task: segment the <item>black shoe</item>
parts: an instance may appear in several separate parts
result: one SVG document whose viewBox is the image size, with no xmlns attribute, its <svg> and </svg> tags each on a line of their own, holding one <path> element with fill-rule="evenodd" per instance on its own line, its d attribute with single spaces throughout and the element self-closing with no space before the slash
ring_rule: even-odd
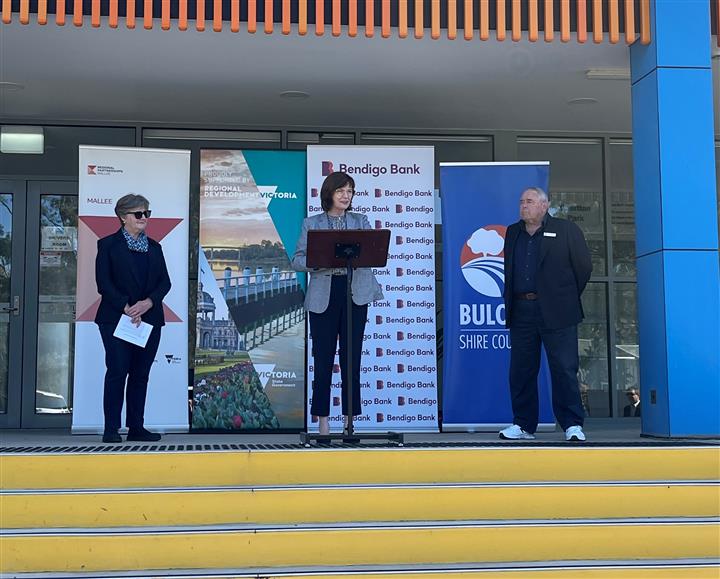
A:
<svg viewBox="0 0 720 579">
<path fill-rule="evenodd" d="M 123 441 L 120 435 L 117 431 L 105 431 L 101 440 L 105 443 L 119 443 Z"/>
<path fill-rule="evenodd" d="M 161 434 L 151 432 L 143 428 L 135 430 L 136 429 L 130 429 L 127 436 L 127 440 L 130 441 L 155 442 L 161 440 Z"/>
</svg>

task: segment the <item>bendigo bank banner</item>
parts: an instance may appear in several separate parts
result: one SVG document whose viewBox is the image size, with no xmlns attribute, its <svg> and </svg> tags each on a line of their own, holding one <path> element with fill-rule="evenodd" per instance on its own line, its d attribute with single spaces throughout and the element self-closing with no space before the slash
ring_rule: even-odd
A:
<svg viewBox="0 0 720 579">
<path fill-rule="evenodd" d="M 158 351 L 150 372 L 145 411 L 145 426 L 151 430 L 163 432 L 185 432 L 188 428 L 187 388 L 188 376 L 188 233 L 190 152 L 180 150 L 79 146 L 78 258 L 75 339 L 74 403 L 72 433 L 103 432 L 103 386 L 105 371 L 105 353 L 98 328 L 94 320 L 100 301 L 95 278 L 95 262 L 98 240 L 120 230 L 120 221 L 113 211 L 117 200 L 128 193 L 143 195 L 149 200 L 152 217 L 148 220 L 147 235 L 161 244 L 172 286 L 163 301 L 165 321 Z"/>
<path fill-rule="evenodd" d="M 199 252 L 192 427 L 197 430 L 302 430 L 304 425 L 305 320 L 301 279 L 289 266 L 305 212 L 305 152 L 274 151 L 203 150 L 201 154 Z"/>
<path fill-rule="evenodd" d="M 434 149 L 430 147 L 346 147 L 310 146 L 307 150 L 308 215 L 314 215 L 321 211 L 319 192 L 324 178 L 333 171 L 344 171 L 355 179 L 356 193 L 352 203 L 353 211 L 367 215 L 371 226 L 377 229 L 390 229 L 392 233 L 387 267 L 374 269 L 385 296 L 384 300 L 370 304 L 362 347 L 361 380 L 362 413 L 355 421 L 357 431 L 438 431 L 438 415 L 436 377 L 436 353 L 434 235 Z M 331 395 L 330 424 L 335 431 L 342 427 L 340 373 L 339 360 L 336 356 Z M 318 430 L 309 413 L 312 394 L 313 364 L 310 343 L 308 349 L 308 430 Z"/>
<path fill-rule="evenodd" d="M 549 166 L 547 162 L 532 163 L 440 163 L 443 231 L 444 335 L 443 425 L 445 430 L 470 430 L 484 427 L 494 429 L 511 424 L 513 419 L 508 382 L 510 351 L 510 335 L 505 325 L 504 288 L 504 242 L 506 227 L 519 219 L 519 199 L 525 189 L 534 185 L 548 191 Z M 539 382 L 540 392 L 540 422 L 554 424 L 551 407 L 550 382 L 546 359 L 543 353 Z"/>
</svg>

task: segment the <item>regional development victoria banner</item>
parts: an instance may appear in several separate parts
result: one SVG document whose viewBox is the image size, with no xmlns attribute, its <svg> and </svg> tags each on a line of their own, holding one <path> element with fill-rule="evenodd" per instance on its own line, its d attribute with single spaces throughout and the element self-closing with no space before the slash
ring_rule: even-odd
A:
<svg viewBox="0 0 720 579">
<path fill-rule="evenodd" d="M 344 147 L 310 146 L 307 151 L 308 216 L 321 212 L 319 192 L 325 176 L 334 171 L 344 171 L 352 176 L 356 185 L 356 193 L 352 203 L 353 211 L 367 215 L 371 225 L 377 229 L 390 229 L 392 233 L 387 267 L 374 270 L 386 296 L 383 301 L 370 304 L 365 332 L 361 370 L 362 413 L 355 423 L 357 431 L 438 431 L 438 415 L 436 377 L 435 272 L 434 259 L 434 149 L 430 147 Z M 342 425 L 339 357 L 336 357 L 331 395 L 330 427 L 337 431 Z M 317 430 L 317 424 L 312 423 L 309 409 L 312 393 L 313 366 L 310 344 L 308 350 L 308 431 Z"/>
<path fill-rule="evenodd" d="M 471 430 L 482 427 L 495 429 L 511 424 L 513 419 L 508 382 L 510 350 L 509 330 L 505 327 L 504 286 L 504 242 L 506 227 L 519 219 L 519 198 L 526 188 L 536 186 L 548 191 L 549 175 L 549 163 L 440 163 L 443 232 L 444 334 L 443 426 L 445 430 Z M 540 395 L 540 422 L 554 426 L 551 404 L 549 373 L 544 355 L 539 379 Z"/>
<path fill-rule="evenodd" d="M 289 151 L 202 150 L 201 154 L 199 260 L 192 425 L 194 429 L 246 431 L 271 430 L 302 430 L 304 425 L 305 325 L 303 279 L 289 266 L 305 212 L 305 153 Z"/>
<path fill-rule="evenodd" d="M 188 430 L 188 323 L 188 227 L 190 152 L 177 150 L 79 146 L 78 258 L 75 337 L 73 433 L 103 432 L 103 386 L 105 370 L 105 354 L 99 331 L 94 319 L 100 300 L 95 281 L 95 261 L 98 239 L 119 231 L 120 223 L 113 210 L 117 200 L 128 193 L 141 194 L 149 200 L 153 216 L 148 220 L 147 235 L 161 244 L 173 287 L 163 301 L 166 324 L 163 328 L 158 352 L 150 373 L 145 411 L 145 426 L 151 430 L 163 432 L 183 432 Z"/>
</svg>

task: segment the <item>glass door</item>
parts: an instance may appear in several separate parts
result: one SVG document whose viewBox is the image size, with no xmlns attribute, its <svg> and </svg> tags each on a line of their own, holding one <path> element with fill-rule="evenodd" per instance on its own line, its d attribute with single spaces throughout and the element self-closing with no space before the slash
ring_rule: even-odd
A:
<svg viewBox="0 0 720 579">
<path fill-rule="evenodd" d="M 26 186 L 24 181 L 0 181 L 0 428 L 20 428 L 22 369 L 22 338 L 24 313 L 23 300 L 24 239 Z"/>
<path fill-rule="evenodd" d="M 21 427 L 28 428 L 70 427 L 72 407 L 76 284 L 78 207 L 77 184 L 72 182 L 44 181 L 29 181 L 27 187 L 25 281 L 25 313 L 23 339 L 24 345 Z"/>
</svg>

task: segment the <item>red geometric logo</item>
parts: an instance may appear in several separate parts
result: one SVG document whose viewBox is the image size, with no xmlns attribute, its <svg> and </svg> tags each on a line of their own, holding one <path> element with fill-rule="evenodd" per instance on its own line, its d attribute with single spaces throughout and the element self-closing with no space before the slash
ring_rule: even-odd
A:
<svg viewBox="0 0 720 579">
<path fill-rule="evenodd" d="M 334 172 L 333 162 L 331 161 L 322 161 L 322 176 L 327 176 Z"/>
<path fill-rule="evenodd" d="M 79 216 L 80 228 L 87 228 L 90 234 L 94 235 L 94 239 L 89 240 L 92 246 L 96 245 L 97 240 L 116 232 L 120 226 L 117 217 L 97 216 Z M 100 303 L 100 299 L 95 289 L 87 292 L 78 286 L 77 297 L 77 321 L 93 321 Z M 179 218 L 161 218 L 153 217 L 147 224 L 147 236 L 159 242 L 167 236 L 183 220 Z M 180 317 L 165 304 L 162 304 L 166 323 L 181 322 Z M 94 271 L 94 265 L 88 263 L 88 267 Z M 94 253 L 91 257 L 92 263 L 95 258 Z M 86 255 L 86 259 L 91 258 Z"/>
<path fill-rule="evenodd" d="M 88 175 L 96 175 L 96 165 L 87 165 L 87 171 Z"/>
</svg>

